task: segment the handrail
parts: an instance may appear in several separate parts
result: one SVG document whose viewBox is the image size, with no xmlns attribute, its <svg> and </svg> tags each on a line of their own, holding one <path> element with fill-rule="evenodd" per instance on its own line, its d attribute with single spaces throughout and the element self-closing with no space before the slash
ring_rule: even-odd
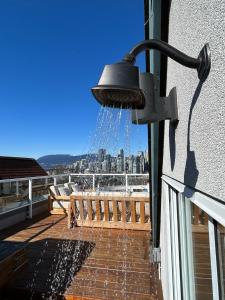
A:
<svg viewBox="0 0 225 300">
<path fill-rule="evenodd" d="M 103 177 L 108 176 L 112 176 L 110 177 L 117 176 L 124 177 L 125 179 L 125 190 L 127 191 L 129 186 L 128 181 L 128 177 L 144 177 L 148 178 L 149 174 L 143 173 L 145 174 L 115 173 L 86 173 L 88 174 L 82 173 L 65 173 L 61 174 L 42 176 L 30 177 L 20 178 L 6 179 L 0 180 L 0 184 L 9 183 L 16 183 L 16 192 L 15 196 L 19 196 L 19 182 L 23 182 L 26 181 L 28 182 L 27 197 L 29 209 L 29 213 L 28 217 L 32 219 L 32 215 L 33 207 L 32 209 L 33 202 L 32 197 L 33 199 L 33 194 L 35 186 L 32 181 L 44 179 L 47 181 L 42 185 L 47 187 L 49 184 L 48 179 L 54 179 L 54 183 L 52 184 L 56 185 L 57 183 L 57 178 L 68 177 L 68 182 L 71 182 L 72 177 L 92 177 L 92 187 L 94 191 L 95 189 L 95 178 L 99 176 Z M 20 209 L 17 207 L 11 210 L 15 210 Z M 4 213 L 8 213 L 7 209 Z"/>
<path fill-rule="evenodd" d="M 150 175 L 146 173 L 139 174 L 129 173 L 86 173 L 88 174 L 82 173 L 62 173 L 64 174 L 48 175 L 44 176 L 28 177 L 19 178 L 7 179 L 0 180 L 0 184 L 3 183 L 7 183 L 19 181 L 24 181 L 42 179 L 47 179 L 57 177 L 76 176 L 115 176 L 124 176 L 125 178 L 126 174 L 128 176 L 142 176 L 147 177 Z"/>
</svg>

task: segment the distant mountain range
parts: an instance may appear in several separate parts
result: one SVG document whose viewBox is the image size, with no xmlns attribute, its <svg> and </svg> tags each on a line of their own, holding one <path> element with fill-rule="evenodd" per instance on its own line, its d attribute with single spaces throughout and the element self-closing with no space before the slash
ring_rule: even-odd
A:
<svg viewBox="0 0 225 300">
<path fill-rule="evenodd" d="M 53 168 L 60 165 L 66 165 L 71 164 L 82 159 L 84 159 L 88 157 L 89 156 L 90 158 L 90 155 L 86 154 L 74 156 L 66 154 L 57 154 L 55 155 L 49 155 L 43 156 L 37 159 L 38 163 L 45 169 Z"/>
</svg>

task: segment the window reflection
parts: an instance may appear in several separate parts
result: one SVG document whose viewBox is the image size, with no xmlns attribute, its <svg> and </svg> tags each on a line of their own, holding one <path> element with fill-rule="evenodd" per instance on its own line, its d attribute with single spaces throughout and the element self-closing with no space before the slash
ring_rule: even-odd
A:
<svg viewBox="0 0 225 300">
<path fill-rule="evenodd" d="M 195 205 L 196 204 L 191 203 L 192 219 L 192 239 L 193 251 L 194 273 L 194 279 L 196 296 L 196 300 L 204 299 L 205 300 L 210 300 L 213 298 L 212 293 L 212 277 L 211 273 L 210 252 L 209 242 L 208 221 L 208 216 L 205 212 Z"/>
</svg>

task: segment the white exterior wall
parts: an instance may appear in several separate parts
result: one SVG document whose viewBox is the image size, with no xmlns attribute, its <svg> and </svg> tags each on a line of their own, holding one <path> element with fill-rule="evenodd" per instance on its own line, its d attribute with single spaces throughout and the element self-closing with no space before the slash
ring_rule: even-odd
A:
<svg viewBox="0 0 225 300">
<path fill-rule="evenodd" d="M 204 44 L 209 43 L 211 51 L 212 64 L 210 73 L 207 79 L 203 84 L 199 83 L 196 70 L 186 68 L 168 58 L 167 89 L 167 96 L 171 88 L 176 87 L 179 111 L 179 124 L 175 130 L 167 120 L 165 125 L 164 148 L 163 173 L 199 191 L 221 200 L 225 201 L 225 0 L 172 0 L 171 4 L 169 28 L 169 44 L 193 57 L 197 57 Z M 163 192 L 162 199 L 161 222 L 161 241 L 160 245 L 162 254 L 161 273 L 164 300 L 179 299 L 176 295 L 171 296 L 172 291 L 170 286 L 171 274 L 170 254 L 171 249 L 170 232 L 170 213 L 168 196 Z"/>
<path fill-rule="evenodd" d="M 168 62 L 167 85 L 167 95 L 172 87 L 176 86 L 178 99 L 179 113 L 179 123 L 176 130 L 169 127 L 169 122 L 166 122 L 165 130 L 164 149 L 164 156 L 163 173 L 183 183 L 214 197 L 225 200 L 225 0 L 172 0 L 170 13 L 169 34 L 169 43 L 180 50 L 193 57 L 197 57 L 201 49 L 207 41 L 210 45 L 212 61 L 211 71 L 208 78 L 202 85 L 200 84 L 195 70 L 186 68 L 169 59 Z M 189 137 L 190 147 L 187 146 Z"/>
</svg>

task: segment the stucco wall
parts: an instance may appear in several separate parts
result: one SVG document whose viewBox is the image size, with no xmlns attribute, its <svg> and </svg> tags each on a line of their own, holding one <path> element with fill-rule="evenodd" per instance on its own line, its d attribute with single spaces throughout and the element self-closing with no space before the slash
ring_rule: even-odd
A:
<svg viewBox="0 0 225 300">
<path fill-rule="evenodd" d="M 210 75 L 204 83 L 200 84 L 195 70 L 186 68 L 169 59 L 168 63 L 167 86 L 167 94 L 172 87 L 176 86 L 177 90 L 179 110 L 179 123 L 176 130 L 169 126 L 169 122 L 166 122 L 165 131 L 163 173 L 203 192 L 220 199 L 225 199 L 225 0 L 172 0 L 170 15 L 169 34 L 169 43 L 189 55 L 197 58 L 199 52 L 205 43 L 208 42 L 211 50 L 212 64 Z"/>
</svg>

